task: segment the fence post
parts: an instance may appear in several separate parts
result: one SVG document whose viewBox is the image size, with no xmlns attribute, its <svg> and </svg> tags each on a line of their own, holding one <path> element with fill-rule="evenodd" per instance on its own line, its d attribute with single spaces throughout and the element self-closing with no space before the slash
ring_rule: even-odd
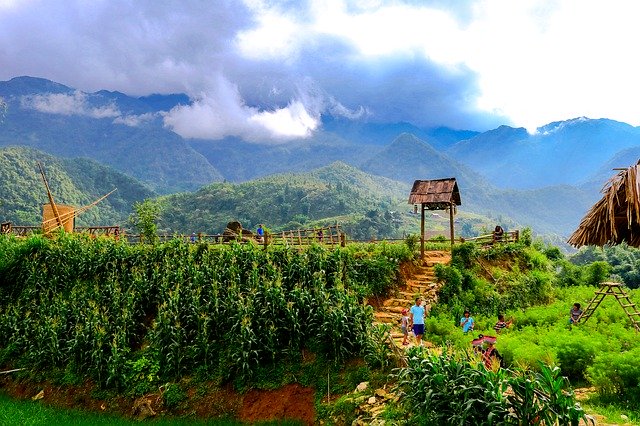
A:
<svg viewBox="0 0 640 426">
<path fill-rule="evenodd" d="M 342 233 L 340 235 L 340 243 L 341 247 L 345 247 L 346 245 L 346 234 Z"/>
</svg>

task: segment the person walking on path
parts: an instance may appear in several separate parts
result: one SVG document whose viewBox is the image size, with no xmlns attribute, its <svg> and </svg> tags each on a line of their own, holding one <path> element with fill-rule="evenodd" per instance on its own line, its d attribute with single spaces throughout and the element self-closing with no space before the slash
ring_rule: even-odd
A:
<svg viewBox="0 0 640 426">
<path fill-rule="evenodd" d="M 402 309 L 401 327 L 404 338 L 403 341 L 402 345 L 408 345 L 408 336 L 409 322 L 409 318 L 407 309 Z"/>
<path fill-rule="evenodd" d="M 462 328 L 464 333 L 466 334 L 470 331 L 473 331 L 474 327 L 475 321 L 470 315 L 470 311 L 464 311 L 464 312 L 463 316 L 460 321 L 460 325 Z"/>
<path fill-rule="evenodd" d="M 410 310 L 410 316 L 409 321 L 414 333 L 416 337 L 416 345 L 422 346 L 422 337 L 424 333 L 424 323 L 425 309 L 422 305 L 422 299 L 418 296 L 415 301 L 415 305 L 412 306 Z"/>
</svg>

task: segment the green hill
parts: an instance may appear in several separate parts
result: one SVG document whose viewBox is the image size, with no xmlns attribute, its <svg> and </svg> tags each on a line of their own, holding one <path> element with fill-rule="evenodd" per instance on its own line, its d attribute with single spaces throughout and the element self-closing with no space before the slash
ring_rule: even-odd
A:
<svg viewBox="0 0 640 426">
<path fill-rule="evenodd" d="M 7 147 L 0 150 L 0 219 L 23 225 L 39 225 L 42 220 L 42 205 L 48 202 L 48 197 L 37 166 L 39 160 L 43 165 L 56 203 L 73 205 L 79 207 L 89 204 L 116 187 L 117 191 L 94 207 L 79 216 L 76 223 L 81 226 L 92 226 L 123 224 L 129 214 L 133 203 L 156 195 L 153 191 L 139 181 L 92 160 L 79 158 L 73 159 L 64 159 L 55 157 L 32 148 L 22 147 Z"/>
<path fill-rule="evenodd" d="M 200 154 L 190 147 L 184 139 L 163 127 L 157 113 L 147 105 L 149 99 L 136 99 L 107 92 L 85 93 L 73 111 L 51 113 L 35 107 L 33 99 L 49 99 L 54 94 L 69 100 L 76 96 L 73 89 L 47 80 L 27 77 L 21 77 L 0 83 L 0 97 L 4 98 L 8 108 L 4 118 L 0 122 L 0 146 L 25 145 L 60 157 L 75 158 L 91 158 L 145 182 L 157 192 L 166 193 L 196 189 L 202 185 L 223 180 L 222 175 Z M 117 107 L 121 114 L 120 121 L 116 121 L 109 111 Z M 125 124 L 127 118 L 141 121 L 135 125 Z"/>
<path fill-rule="evenodd" d="M 164 196 L 159 199 L 163 207 L 160 226 L 171 232 L 189 233 L 194 231 L 215 233 L 222 232 L 229 220 L 239 220 L 245 228 L 251 229 L 262 223 L 272 230 L 296 228 L 322 223 L 333 224 L 339 219 L 341 223 L 351 223 L 350 235 L 368 238 L 366 231 L 372 226 L 375 234 L 387 236 L 396 235 L 402 221 L 397 207 L 402 205 L 407 212 L 406 198 L 410 189 L 408 185 L 385 178 L 369 175 L 353 167 L 340 162 L 337 162 L 309 173 L 275 175 L 239 184 L 215 183 L 202 188 L 196 192 Z"/>
</svg>

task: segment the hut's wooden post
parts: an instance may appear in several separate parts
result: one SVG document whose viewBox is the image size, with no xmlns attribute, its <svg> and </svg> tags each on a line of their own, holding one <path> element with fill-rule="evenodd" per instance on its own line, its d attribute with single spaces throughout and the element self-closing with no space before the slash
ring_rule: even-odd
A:
<svg viewBox="0 0 640 426">
<path fill-rule="evenodd" d="M 455 245 L 454 244 L 454 220 L 453 215 L 454 217 L 454 204 L 455 203 L 451 202 L 449 210 L 450 210 L 450 236 L 451 246 Z"/>
<path fill-rule="evenodd" d="M 421 262 L 424 258 L 424 251 L 425 251 L 424 247 L 425 243 L 424 239 L 425 227 L 425 206 L 423 202 L 421 205 Z"/>
</svg>

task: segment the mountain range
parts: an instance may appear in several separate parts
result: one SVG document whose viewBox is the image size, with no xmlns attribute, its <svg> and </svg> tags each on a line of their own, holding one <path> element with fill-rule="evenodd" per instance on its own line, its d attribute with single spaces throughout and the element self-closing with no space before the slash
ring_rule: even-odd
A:
<svg viewBox="0 0 640 426">
<path fill-rule="evenodd" d="M 280 144 L 248 142 L 231 136 L 220 140 L 185 139 L 164 126 L 162 115 L 175 106 L 189 104 L 189 98 L 181 94 L 133 97 L 118 92 L 100 91 L 88 94 L 43 78 L 18 77 L 0 83 L 0 96 L 8 106 L 0 122 L 0 146 L 27 146 L 61 158 L 88 158 L 112 170 L 135 179 L 151 194 L 183 193 L 179 197 L 197 196 L 201 190 L 217 182 L 243 183 L 278 174 L 306 174 L 338 162 L 347 174 L 354 174 L 354 169 L 408 185 L 416 179 L 454 177 L 458 180 L 463 202 L 461 208 L 500 221 L 510 221 L 519 226 L 531 226 L 535 232 L 566 236 L 575 228 L 586 211 L 599 197 L 599 190 L 616 168 L 635 164 L 640 154 L 640 130 L 627 124 L 606 119 L 579 118 L 551 123 L 530 134 L 525 129 L 506 126 L 484 132 L 441 128 L 420 128 L 407 123 L 383 124 L 325 118 L 320 129 L 312 137 Z M 407 192 L 396 194 L 396 199 L 407 199 Z"/>
</svg>

